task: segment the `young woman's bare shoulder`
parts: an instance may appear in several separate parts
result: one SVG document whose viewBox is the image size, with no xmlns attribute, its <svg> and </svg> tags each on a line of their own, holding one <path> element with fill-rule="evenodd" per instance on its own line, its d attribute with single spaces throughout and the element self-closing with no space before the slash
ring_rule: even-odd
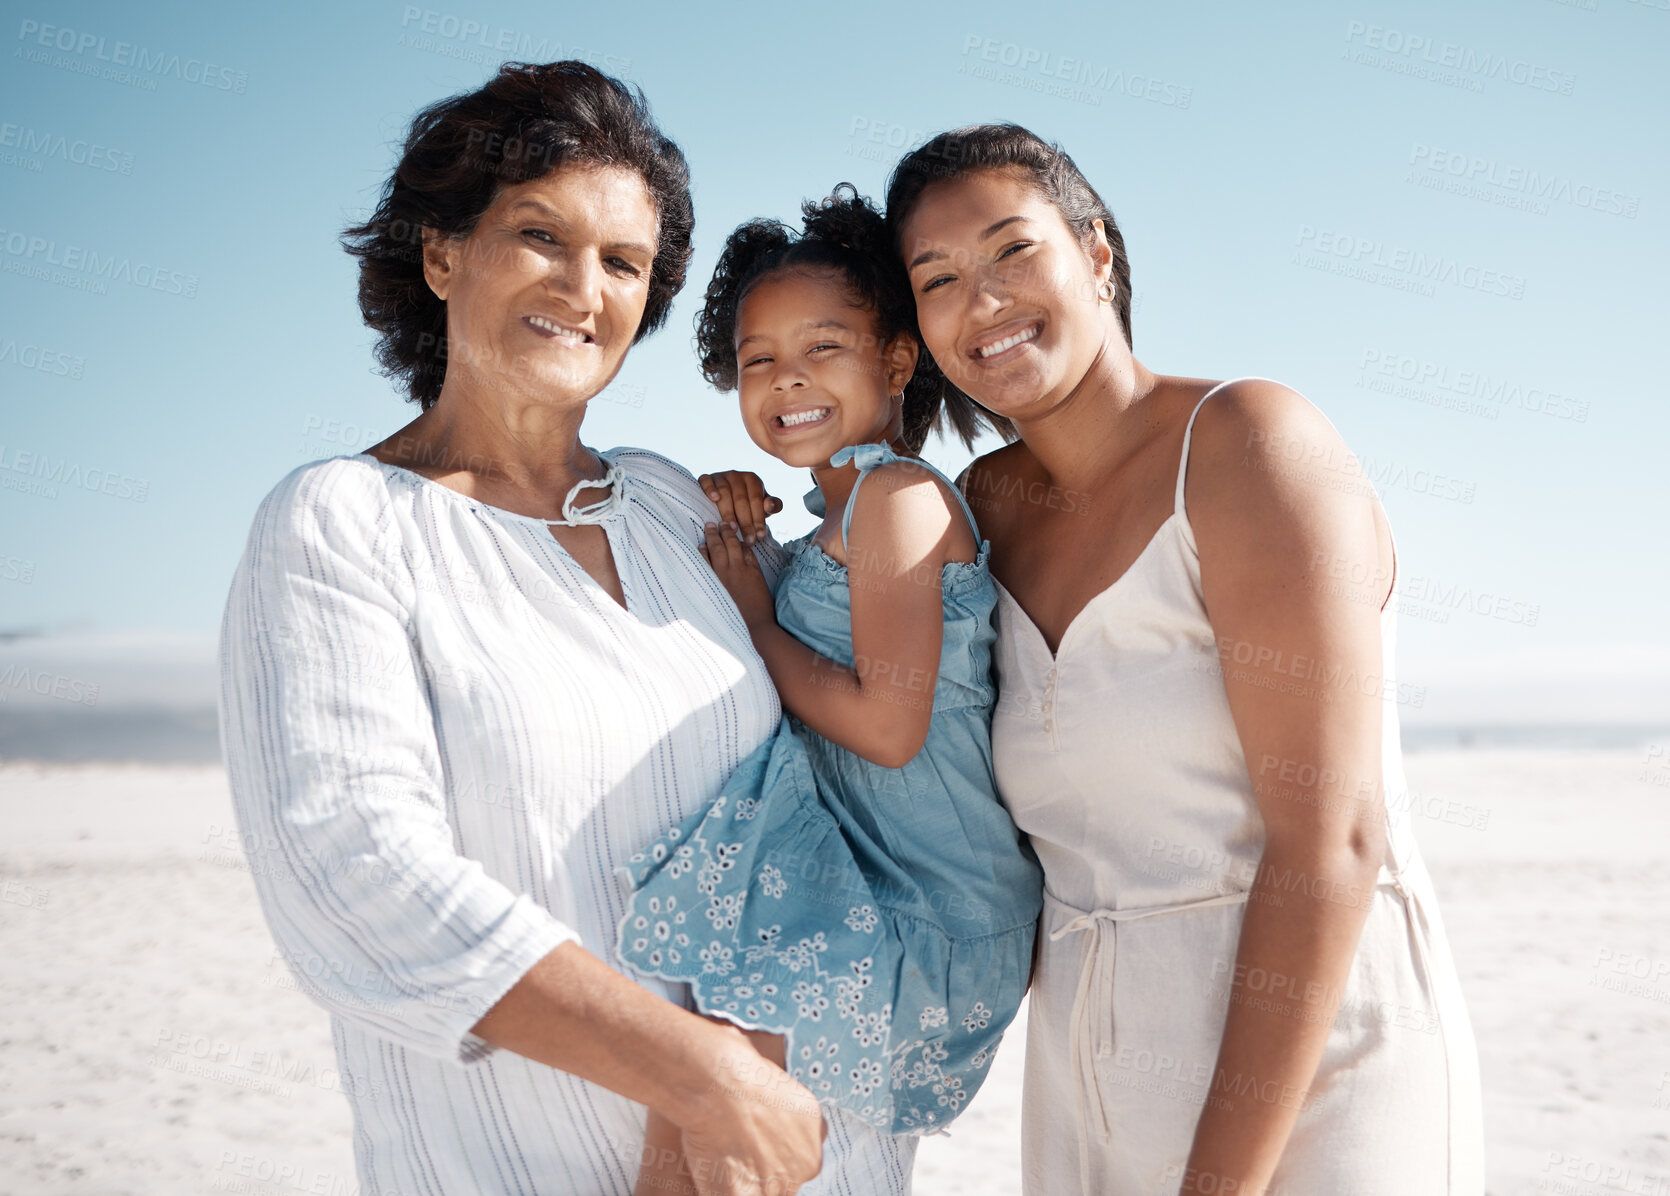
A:
<svg viewBox="0 0 1670 1196">
<path fill-rule="evenodd" d="M 1192 436 L 1186 501 L 1190 504 L 1230 505 L 1250 512 L 1332 505 L 1342 498 L 1365 493 L 1357 462 L 1335 428 L 1318 407 L 1293 388 L 1265 379 L 1242 379 L 1227 384 L 1199 411 Z"/>
<path fill-rule="evenodd" d="M 975 458 L 964 470 L 964 477 L 979 471 L 1002 476 L 1018 476 L 1025 471 L 1036 468 L 1036 461 L 1025 442 L 1016 440 Z"/>
<path fill-rule="evenodd" d="M 1041 476 L 1037 462 L 1025 443 L 1017 440 L 974 459 L 956 479 L 956 483 L 985 530 L 1005 524 L 1016 506 L 1014 495 L 1025 493 L 1027 483 Z"/>
<path fill-rule="evenodd" d="M 1267 379 L 1240 379 L 1224 385 L 1197 415 L 1191 442 L 1191 460 L 1198 454 L 1213 460 L 1254 455 L 1265 455 L 1318 457 L 1328 446 L 1344 446 L 1337 432 L 1317 406 L 1293 388 Z"/>
</svg>

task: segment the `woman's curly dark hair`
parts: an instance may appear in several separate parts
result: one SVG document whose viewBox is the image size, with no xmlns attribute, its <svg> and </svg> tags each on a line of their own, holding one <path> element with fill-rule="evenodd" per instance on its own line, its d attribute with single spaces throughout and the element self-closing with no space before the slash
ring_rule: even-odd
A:
<svg viewBox="0 0 1670 1196">
<path fill-rule="evenodd" d="M 451 97 L 422 110 L 413 120 L 400 160 L 371 218 L 343 233 L 343 247 L 360 261 L 359 302 L 364 321 L 380 334 L 375 353 L 385 375 L 403 381 L 411 398 L 427 410 L 439 397 L 447 362 L 446 306 L 428 287 L 423 271 L 422 236 L 425 225 L 446 236 L 468 236 L 503 185 L 532 181 L 568 164 L 632 169 L 643 179 L 658 216 L 658 245 L 651 269 L 646 306 L 633 343 L 662 325 L 686 277 L 694 222 L 688 166 L 680 149 L 655 126 L 642 93 L 578 60 L 544 64 L 508 63 L 481 89 Z"/>
<path fill-rule="evenodd" d="M 742 224 L 727 239 L 695 324 L 702 374 L 721 391 L 737 386 L 736 327 L 740 305 L 750 290 L 770 273 L 793 268 L 828 269 L 842 274 L 859 306 L 874 313 L 877 334 L 884 345 L 902 332 L 920 342 L 913 295 L 882 215 L 849 183 L 841 183 L 824 200 L 803 202 L 800 234 L 776 220 L 758 219 Z M 969 448 L 984 423 L 997 427 L 990 415 L 943 380 L 929 353 L 921 351 L 914 374 L 904 389 L 902 438 L 911 451 L 920 451 L 932 431 L 944 432 L 947 424 Z"/>
</svg>

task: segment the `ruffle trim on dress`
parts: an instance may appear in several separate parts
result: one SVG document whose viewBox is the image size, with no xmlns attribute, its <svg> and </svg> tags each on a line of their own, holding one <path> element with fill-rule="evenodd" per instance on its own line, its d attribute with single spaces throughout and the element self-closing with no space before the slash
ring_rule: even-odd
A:
<svg viewBox="0 0 1670 1196">
<path fill-rule="evenodd" d="M 949 561 L 944 563 L 941 572 L 942 594 L 959 596 L 988 574 L 990 550 L 988 540 L 982 540 L 976 558 L 969 562 Z M 784 545 L 794 561 L 806 560 L 810 562 L 808 567 L 819 568 L 831 576 L 846 581 L 849 573 L 848 567 L 832 557 L 807 534 Z"/>
</svg>

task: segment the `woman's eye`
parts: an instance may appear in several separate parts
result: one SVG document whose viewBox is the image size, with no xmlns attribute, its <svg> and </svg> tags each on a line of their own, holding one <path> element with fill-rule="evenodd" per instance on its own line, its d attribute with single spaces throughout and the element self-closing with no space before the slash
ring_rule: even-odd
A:
<svg viewBox="0 0 1670 1196">
<path fill-rule="evenodd" d="M 939 287 L 943 284 L 952 281 L 952 277 L 948 275 L 943 275 L 931 279 L 925 283 L 922 289 L 924 294 Z"/>
<path fill-rule="evenodd" d="M 532 228 L 522 230 L 523 235 L 542 240 L 546 243 L 555 244 L 554 239 L 546 231 L 541 229 Z"/>
<path fill-rule="evenodd" d="M 634 277 L 638 276 L 640 272 L 637 266 L 632 263 L 620 258 L 611 258 L 608 263 L 614 268 L 630 275 Z"/>
<path fill-rule="evenodd" d="M 1027 242 L 1020 242 L 1006 248 L 1003 252 L 999 254 L 999 260 L 1010 255 L 1015 251 L 1029 247 L 1033 243 Z"/>
</svg>

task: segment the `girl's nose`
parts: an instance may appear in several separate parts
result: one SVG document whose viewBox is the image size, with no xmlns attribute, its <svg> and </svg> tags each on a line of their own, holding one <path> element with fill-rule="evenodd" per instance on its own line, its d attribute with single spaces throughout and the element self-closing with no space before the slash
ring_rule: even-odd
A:
<svg viewBox="0 0 1670 1196">
<path fill-rule="evenodd" d="M 781 366 L 773 375 L 772 386 L 774 391 L 782 391 L 795 388 L 803 388 L 808 385 L 808 380 L 803 370 L 796 366 L 790 365 Z"/>
</svg>

